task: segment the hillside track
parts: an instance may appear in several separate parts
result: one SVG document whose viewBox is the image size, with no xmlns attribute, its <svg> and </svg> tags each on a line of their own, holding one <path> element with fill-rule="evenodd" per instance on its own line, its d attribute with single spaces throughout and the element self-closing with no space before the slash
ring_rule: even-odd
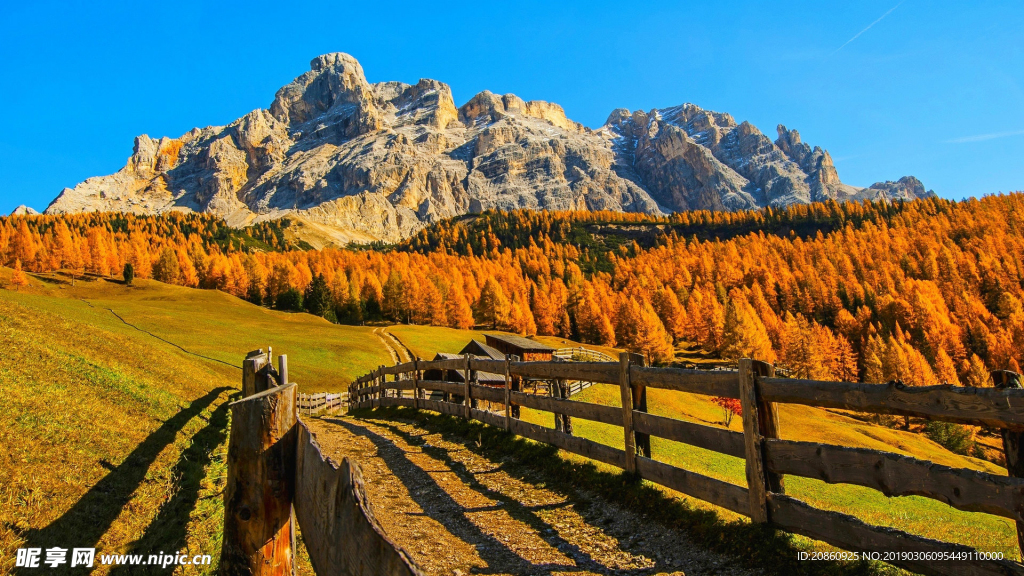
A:
<svg viewBox="0 0 1024 576">
<path fill-rule="evenodd" d="M 382 332 L 386 338 L 390 340 L 392 345 L 402 358 L 402 362 L 412 361 L 414 355 L 410 349 L 394 334 L 384 329 Z"/>
<path fill-rule="evenodd" d="M 374 328 L 372 332 L 380 341 L 388 352 L 391 357 L 393 365 L 401 362 L 398 352 L 390 341 L 390 339 L 384 336 L 384 331 L 380 328 Z"/>
<path fill-rule="evenodd" d="M 632 575 L 744 575 L 755 573 L 737 566 L 733 559 L 696 547 L 685 534 L 654 523 L 640 515 L 585 493 L 565 494 L 545 486 L 541 477 L 511 461 L 493 461 L 474 452 L 469 446 L 457 443 L 403 421 L 349 418 L 309 419 L 309 424 L 325 454 L 336 462 L 347 456 L 360 464 L 374 513 L 389 536 L 406 549 L 427 574 L 463 576 L 468 574 L 565 575 L 615 574 Z"/>
</svg>

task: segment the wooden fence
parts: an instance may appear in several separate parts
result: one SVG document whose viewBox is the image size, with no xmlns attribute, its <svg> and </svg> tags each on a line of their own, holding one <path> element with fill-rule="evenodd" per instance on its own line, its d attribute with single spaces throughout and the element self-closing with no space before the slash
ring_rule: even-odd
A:
<svg viewBox="0 0 1024 576">
<path fill-rule="evenodd" d="M 228 472 L 225 490 L 224 532 L 220 565 L 220 575 L 294 576 L 297 528 L 300 528 L 311 565 L 318 576 L 423 576 L 421 572 L 403 549 L 388 538 L 374 516 L 373 508 L 366 495 L 359 465 L 346 459 L 339 464 L 326 459 L 305 423 L 298 416 L 297 385 L 288 381 L 287 356 L 279 356 L 277 370 L 270 363 L 270 355 L 260 350 L 250 353 L 243 363 L 243 398 L 231 404 L 232 417 L 227 461 Z M 325 395 L 317 399 L 325 404 L 329 401 Z"/>
<path fill-rule="evenodd" d="M 608 362 L 615 362 L 614 358 L 602 352 L 582 347 L 575 347 L 571 348 L 564 348 L 558 349 L 553 353 L 553 357 L 563 360 L 570 361 Z"/>
<path fill-rule="evenodd" d="M 300 414 L 312 415 L 327 412 L 337 412 L 347 404 L 348 400 L 346 393 L 315 393 L 311 394 L 299 393 L 297 396 L 297 409 Z"/>
<path fill-rule="evenodd" d="M 933 498 L 961 510 L 998 515 L 1016 521 L 1019 542 L 1024 544 L 1024 398 L 1016 373 L 994 372 L 997 388 L 967 388 L 948 386 L 913 387 L 777 378 L 770 364 L 747 359 L 739 361 L 739 370 L 706 371 L 647 367 L 638 355 L 623 354 L 618 362 L 525 362 L 467 357 L 437 361 L 416 361 L 380 368 L 356 380 L 349 389 L 350 407 L 407 406 L 479 421 L 623 469 L 658 484 L 796 534 L 800 534 L 850 551 L 887 554 L 877 558 L 926 575 L 1024 575 L 1024 566 L 968 547 L 917 536 L 898 530 L 870 525 L 851 515 L 819 509 L 785 494 L 785 474 L 874 488 L 889 496 L 917 495 Z M 901 415 L 1002 429 L 1009 476 L 952 468 L 890 452 L 780 439 L 777 403 L 789 403 L 873 413 Z M 742 407 L 743 433 L 649 414 L 647 387 L 739 399 Z M 651 453 L 651 435 L 745 459 L 746 487 L 729 483 L 657 461 Z M 590 381 L 620 386 L 622 408 L 521 393 L 517 382 L 523 379 Z M 573 417 L 623 427 L 625 451 L 570 434 L 571 426 L 543 427 L 518 419 L 518 406 L 551 412 L 567 421 Z M 423 370 L 462 371 L 465 382 L 429 381 L 421 378 Z M 504 389 L 473 383 L 477 371 L 505 374 Z M 504 405 L 504 414 L 477 409 L 477 399 Z M 429 399 L 425 391 L 440 391 L 453 402 Z"/>
</svg>

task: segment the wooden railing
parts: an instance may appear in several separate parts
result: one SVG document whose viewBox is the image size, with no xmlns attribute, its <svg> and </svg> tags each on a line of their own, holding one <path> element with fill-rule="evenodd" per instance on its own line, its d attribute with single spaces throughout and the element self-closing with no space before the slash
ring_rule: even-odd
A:
<svg viewBox="0 0 1024 576">
<path fill-rule="evenodd" d="M 921 537 L 898 530 L 870 525 L 851 515 L 819 509 L 785 494 L 784 475 L 804 476 L 830 483 L 854 484 L 876 489 L 888 496 L 918 495 L 933 498 L 961 510 L 998 515 L 1016 521 L 1019 541 L 1024 543 L 1024 394 L 1014 373 L 994 373 L 999 388 L 967 388 L 948 386 L 914 387 L 777 378 L 770 364 L 743 359 L 735 371 L 715 371 L 646 367 L 640 356 L 623 354 L 618 362 L 526 362 L 478 359 L 469 357 L 437 361 L 416 361 L 380 368 L 357 379 L 349 389 L 350 407 L 407 406 L 479 421 L 620 468 L 661 485 L 765 523 L 851 551 L 880 554 L 874 557 L 924 574 L 1024 575 L 1024 565 L 964 546 Z M 1010 476 L 951 468 L 890 452 L 780 439 L 778 402 L 923 418 L 1002 429 Z M 739 399 L 742 407 L 743 433 L 649 414 L 646 388 L 655 388 Z M 657 461 L 651 453 L 651 435 L 745 459 L 747 486 L 733 484 Z M 588 381 L 620 386 L 622 408 L 518 392 L 518 381 L 525 378 Z M 570 434 L 571 426 L 557 426 L 559 416 L 565 420 L 574 417 L 623 427 L 625 451 Z M 543 427 L 518 419 L 519 406 L 555 413 L 557 430 Z M 429 381 L 421 378 L 424 370 L 461 371 L 465 382 Z M 504 389 L 475 384 L 474 374 L 481 371 L 506 375 Z M 505 405 L 503 414 L 477 409 L 477 399 Z M 426 391 L 440 391 L 448 401 L 428 399 Z"/>
<path fill-rule="evenodd" d="M 567 361 L 614 362 L 614 358 L 602 352 L 582 347 L 575 347 L 571 348 L 564 348 L 558 349 L 553 353 L 553 357 Z"/>
<path fill-rule="evenodd" d="M 343 393 L 310 393 L 312 394 L 298 393 L 296 398 L 298 413 L 303 414 L 312 415 L 324 412 L 336 412 L 348 403 L 347 394 Z"/>
<path fill-rule="evenodd" d="M 422 572 L 405 551 L 388 537 L 374 516 L 358 464 L 344 458 L 340 464 L 326 459 L 307 425 L 298 416 L 297 385 L 288 381 L 287 356 L 279 356 L 277 370 L 270 364 L 270 354 L 259 350 L 249 353 L 243 363 L 243 398 L 230 404 L 232 416 L 227 461 L 228 471 L 224 497 L 224 529 L 219 573 L 226 576 L 281 576 L 295 574 L 296 537 L 299 526 L 313 571 L 319 576 L 422 576 Z M 326 404 L 327 394 L 320 398 Z"/>
</svg>

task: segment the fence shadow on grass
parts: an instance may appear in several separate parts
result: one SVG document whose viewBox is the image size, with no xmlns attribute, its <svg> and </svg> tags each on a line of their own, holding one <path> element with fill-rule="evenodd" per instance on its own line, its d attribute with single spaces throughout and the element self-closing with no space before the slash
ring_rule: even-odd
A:
<svg viewBox="0 0 1024 576">
<path fill-rule="evenodd" d="M 144 480 L 151 466 L 162 451 L 175 440 L 178 433 L 192 420 L 214 403 L 224 393 L 235 389 L 228 387 L 218 387 L 192 402 L 188 406 L 166 420 L 142 442 L 118 465 L 112 467 L 110 472 L 89 489 L 74 505 L 58 518 L 42 529 L 30 529 L 21 534 L 26 541 L 23 547 L 41 548 L 58 547 L 70 549 L 95 547 L 133 497 L 134 493 Z M 24 574 L 33 573 L 33 569 L 22 569 Z"/>
<path fill-rule="evenodd" d="M 164 552 L 173 553 L 184 549 L 190 517 L 198 502 L 203 480 L 212 461 L 213 452 L 224 443 L 227 437 L 229 402 L 224 401 L 214 410 L 205 426 L 192 437 L 190 446 L 180 454 L 178 461 L 171 471 L 171 477 L 177 479 L 177 490 L 172 498 L 163 505 L 142 536 L 131 547 L 133 553 L 146 555 Z M 150 566 L 136 567 L 124 565 L 114 568 L 109 574 L 121 576 L 131 574 L 171 574 L 177 568 L 173 565 L 163 568 Z"/>
</svg>

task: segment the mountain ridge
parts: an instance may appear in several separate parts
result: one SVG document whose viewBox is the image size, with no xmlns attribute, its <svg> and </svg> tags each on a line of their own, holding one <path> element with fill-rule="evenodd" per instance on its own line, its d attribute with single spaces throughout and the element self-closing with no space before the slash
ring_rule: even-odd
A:
<svg viewBox="0 0 1024 576">
<path fill-rule="evenodd" d="M 279 90 L 268 109 L 257 109 L 224 126 L 198 127 L 177 138 L 138 136 L 126 166 L 114 174 L 90 178 L 72 188 L 65 188 L 46 209 L 47 214 L 101 210 L 152 213 L 180 210 L 214 213 L 236 227 L 288 216 L 300 223 L 301 236 L 315 246 L 407 238 L 424 226 L 445 218 L 491 209 L 614 210 L 654 214 L 693 209 L 736 210 L 828 200 L 910 199 L 934 195 L 912 176 L 859 188 L 842 183 L 827 151 L 803 143 L 798 132 L 779 124 L 775 142 L 748 122 L 737 123 L 730 114 L 705 110 L 691 103 L 647 112 L 615 109 L 602 127 L 594 130 L 569 119 L 558 104 L 483 91 L 458 108 L 447 85 L 436 80 L 368 83 L 357 59 L 341 52 L 314 57 L 309 70 Z"/>
</svg>

